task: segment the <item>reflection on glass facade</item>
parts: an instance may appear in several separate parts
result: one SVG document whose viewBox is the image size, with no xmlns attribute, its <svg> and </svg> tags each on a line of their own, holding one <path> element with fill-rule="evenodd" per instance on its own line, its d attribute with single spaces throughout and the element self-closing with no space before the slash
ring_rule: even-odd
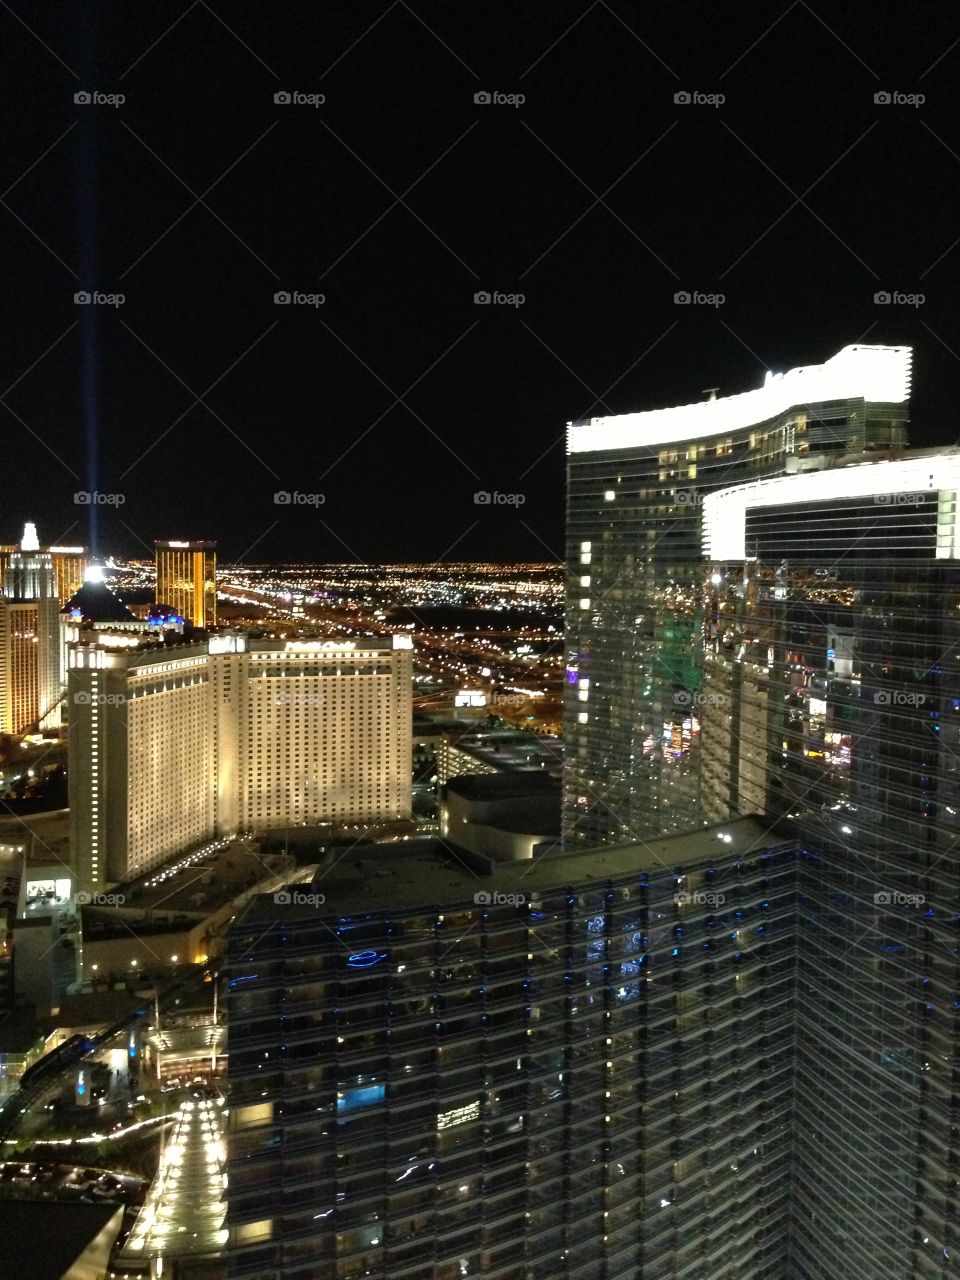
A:
<svg viewBox="0 0 960 1280">
<path fill-rule="evenodd" d="M 200 628 L 216 626 L 217 614 L 216 558 L 216 542 L 158 541 L 155 545 L 156 583 L 155 600 L 172 608 L 174 614 Z"/>
<path fill-rule="evenodd" d="M 714 560 L 703 571 L 707 619 L 702 742 L 704 816 L 716 820 L 741 811 L 792 815 L 810 854 L 799 862 L 795 1181 L 790 1276 L 814 1280 L 840 1275 L 890 1280 L 953 1276 L 960 1247 L 955 1224 L 960 1158 L 957 1123 L 960 1040 L 958 825 L 960 769 L 960 568 L 956 532 L 956 493 L 960 483 L 960 452 L 907 454 L 902 460 L 727 492 L 705 504 L 706 549 L 740 546 L 743 558 Z"/>
<path fill-rule="evenodd" d="M 565 750 L 564 839 L 569 847 L 623 842 L 647 833 L 685 830 L 698 823 L 702 677 L 701 510 L 705 496 L 725 486 L 787 472 L 837 467 L 862 454 L 904 444 L 909 378 L 909 349 L 851 346 L 825 364 L 768 379 L 761 390 L 684 407 L 569 424 L 568 475 Z"/>
<path fill-rule="evenodd" d="M 325 892 L 324 904 L 256 900 L 234 925 L 230 939 L 230 1272 L 231 1276 L 458 1280 L 479 1276 L 516 1280 L 767 1279 L 784 1273 L 793 1114 L 793 1022 L 797 847 L 752 819 L 739 819 L 723 827 L 638 846 L 545 859 L 531 869 L 513 864 L 481 878 L 442 853 L 385 852 L 346 861 L 304 889 Z M 479 884 L 506 900 L 475 904 Z"/>
</svg>

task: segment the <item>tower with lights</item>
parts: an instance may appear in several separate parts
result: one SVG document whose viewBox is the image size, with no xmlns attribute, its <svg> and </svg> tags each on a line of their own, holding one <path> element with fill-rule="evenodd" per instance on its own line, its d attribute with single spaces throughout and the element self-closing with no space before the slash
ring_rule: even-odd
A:
<svg viewBox="0 0 960 1280">
<path fill-rule="evenodd" d="M 216 561 L 216 541 L 156 541 L 155 546 L 156 574 L 156 601 L 172 608 L 174 613 L 199 629 L 216 626 L 217 614 Z"/>
<path fill-rule="evenodd" d="M 49 552 L 41 551 L 35 525 L 28 521 L 20 545 L 8 554 L 3 580 L 3 597 L 0 601 L 0 731 L 17 735 L 52 727 L 59 723 L 60 684 L 59 677 L 59 605 L 53 561 Z"/>
<path fill-rule="evenodd" d="M 585 847 L 687 828 L 699 821 L 699 738 L 702 689 L 701 506 L 706 496 L 722 487 L 781 474 L 826 469 L 904 445 L 910 383 L 910 348 L 856 345 L 845 348 L 823 364 L 769 374 L 760 389 L 677 407 L 571 422 L 568 427 L 568 488 L 564 836 L 567 845 Z"/>
</svg>

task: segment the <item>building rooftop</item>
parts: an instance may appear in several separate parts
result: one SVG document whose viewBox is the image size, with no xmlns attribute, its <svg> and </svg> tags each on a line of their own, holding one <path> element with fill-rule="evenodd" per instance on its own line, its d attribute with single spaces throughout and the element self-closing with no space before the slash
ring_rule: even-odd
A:
<svg viewBox="0 0 960 1280">
<path fill-rule="evenodd" d="M 322 893 L 325 898 L 321 915 L 339 917 L 362 912 L 460 906 L 470 903 L 479 890 L 525 894 L 561 891 L 569 887 L 583 887 L 615 878 L 715 860 L 724 861 L 785 843 L 793 837 L 775 829 L 762 817 L 745 817 L 692 832 L 616 847 L 604 847 L 588 852 L 554 853 L 534 859 L 501 861 L 460 850 L 437 838 L 425 838 L 396 845 L 360 845 L 318 867 L 309 886 L 299 884 L 291 887 L 302 893 Z M 276 918 L 317 919 L 317 907 L 311 903 L 278 905 L 270 894 L 254 897 L 239 918 L 242 924 L 263 928 Z"/>
<path fill-rule="evenodd" d="M 117 1234 L 123 1218 L 123 1206 L 114 1204 L 94 1204 L 59 1201 L 56 1205 L 41 1201 L 0 1200 L 0 1235 L 3 1239 L 4 1269 L 8 1275 L 28 1277 L 32 1280 L 62 1280 L 65 1275 L 86 1275 L 87 1271 L 74 1270 L 74 1264 L 115 1217 Z"/>
<path fill-rule="evenodd" d="M 469 800 L 502 800 L 522 798 L 528 796 L 559 795 L 559 780 L 547 771 L 520 770 L 503 773 L 480 775 L 474 774 L 460 775 L 452 778 L 445 784 L 447 789 Z"/>
<path fill-rule="evenodd" d="M 26 853 L 28 875 L 35 866 L 59 867 L 58 876 L 66 877 L 71 874 L 69 843 L 69 811 L 65 809 L 20 816 L 6 815 L 0 816 L 0 844 L 24 845 Z"/>
<path fill-rule="evenodd" d="M 530 733 L 506 730 L 483 730 L 478 732 L 464 733 L 451 743 L 456 749 L 467 753 L 499 770 L 508 771 L 539 771 L 559 777 L 562 771 L 563 748 L 559 739 L 546 738 Z"/>
<path fill-rule="evenodd" d="M 189 851 L 172 856 L 168 862 L 122 884 L 120 888 L 125 897 L 125 908 L 158 913 L 165 917 L 172 913 L 185 913 L 201 917 L 267 876 L 278 866 L 277 855 L 262 855 L 257 839 L 239 838 L 221 846 L 216 841 L 200 850 Z"/>
<path fill-rule="evenodd" d="M 0 1054 L 24 1055 L 42 1039 L 42 1033 L 37 1024 L 36 1010 L 31 1006 L 9 1012 L 0 1018 Z"/>
<path fill-rule="evenodd" d="M 955 493 L 960 486 L 960 449 L 906 451 L 893 458 L 863 460 L 827 471 L 773 477 L 728 487 L 704 498 L 702 522 L 704 557 L 710 561 L 745 560 L 747 511 L 770 506 L 835 503 L 848 499 L 872 500 L 866 503 L 868 513 L 878 519 L 893 512 L 897 519 L 903 515 L 903 507 L 920 506 L 901 499 L 932 498 L 942 491 Z M 936 550 L 937 558 L 960 557 L 955 511 L 943 511 L 932 528 L 929 555 Z"/>
<path fill-rule="evenodd" d="M 89 1027 L 110 1026 L 144 1006 L 144 1000 L 129 991 L 111 990 L 84 994 L 67 995 L 62 998 L 55 1021 L 57 1027 Z"/>
<path fill-rule="evenodd" d="M 906 403 L 910 393 L 912 351 L 911 347 L 858 344 L 845 347 L 822 364 L 795 368 L 778 375 L 768 370 L 763 386 L 754 390 L 680 406 L 590 419 L 568 423 L 568 454 L 609 449 L 651 447 L 672 442 L 698 439 L 726 431 L 740 430 L 772 419 L 798 406 L 858 399 L 874 403 Z"/>
</svg>

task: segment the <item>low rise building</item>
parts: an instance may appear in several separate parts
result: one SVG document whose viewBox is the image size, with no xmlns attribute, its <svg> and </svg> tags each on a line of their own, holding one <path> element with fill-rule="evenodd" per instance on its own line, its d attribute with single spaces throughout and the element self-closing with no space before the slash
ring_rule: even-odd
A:
<svg viewBox="0 0 960 1280">
<path fill-rule="evenodd" d="M 485 775 L 469 774 L 450 779 L 442 789 L 440 801 L 440 833 L 443 838 L 474 853 L 505 860 L 530 859 L 559 844 L 561 817 L 561 786 L 559 780 L 543 773 L 526 771 Z"/>
</svg>

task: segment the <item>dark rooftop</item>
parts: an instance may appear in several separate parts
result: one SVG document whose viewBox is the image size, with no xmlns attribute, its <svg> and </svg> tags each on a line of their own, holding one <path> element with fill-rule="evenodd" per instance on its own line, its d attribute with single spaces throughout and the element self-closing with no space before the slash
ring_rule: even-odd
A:
<svg viewBox="0 0 960 1280">
<path fill-rule="evenodd" d="M 325 894 L 324 916 L 348 915 L 365 911 L 398 910 L 461 905 L 470 902 L 478 890 L 488 888 L 505 893 L 559 892 L 570 886 L 584 887 L 614 878 L 702 862 L 724 861 L 789 842 L 791 835 L 773 830 L 769 820 L 759 817 L 745 817 L 692 832 L 627 845 L 582 852 L 554 853 L 533 859 L 497 860 L 456 848 L 434 837 L 414 840 L 398 845 L 359 845 L 327 867 L 319 866 L 310 885 L 292 886 L 305 893 L 314 892 Z M 257 895 L 240 917 L 243 925 L 264 926 L 282 910 L 289 919 L 317 919 L 317 908 L 310 904 L 277 906 L 272 895 Z"/>
<path fill-rule="evenodd" d="M 61 1201 L 53 1205 L 48 1202 L 24 1200 L 0 1200 L 0 1236 L 3 1240 L 3 1274 L 37 1280 L 60 1280 L 72 1271 L 74 1263 L 115 1216 L 118 1233 L 122 1220 L 123 1209 L 121 1205 L 67 1202 Z"/>
<path fill-rule="evenodd" d="M 545 771 L 541 772 L 524 771 L 483 775 L 475 774 L 460 775 L 452 778 L 445 784 L 447 789 L 470 800 L 501 800 L 525 797 L 535 795 L 539 797 L 555 793 L 559 795 L 560 785 L 558 779 Z"/>
<path fill-rule="evenodd" d="M 62 998 L 56 1022 L 59 1027 L 110 1025 L 143 1007 L 144 1001 L 130 992 L 112 990 L 87 994 L 69 995 Z"/>
<path fill-rule="evenodd" d="M 26 1007 L 8 1013 L 0 1019 L 0 1054 L 24 1054 L 33 1047 L 43 1035 L 36 1022 L 36 1010 L 32 1007 Z"/>
</svg>

